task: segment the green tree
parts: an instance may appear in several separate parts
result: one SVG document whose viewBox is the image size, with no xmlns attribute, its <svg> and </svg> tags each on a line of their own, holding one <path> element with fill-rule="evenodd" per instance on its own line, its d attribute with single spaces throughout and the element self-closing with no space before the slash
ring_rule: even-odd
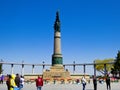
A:
<svg viewBox="0 0 120 90">
<path fill-rule="evenodd" d="M 95 67 L 97 71 L 105 75 L 106 73 L 110 73 L 111 72 L 111 68 L 113 68 L 113 64 L 107 64 L 105 63 L 109 63 L 114 62 L 114 59 L 112 58 L 110 58 L 108 59 L 101 60 L 97 59 L 95 60 L 96 66 L 97 67 Z M 106 64 L 106 69 L 105 71 L 105 66 L 104 65 Z"/>
<path fill-rule="evenodd" d="M 120 77 L 120 51 L 118 51 L 117 56 L 115 60 L 114 67 L 112 71 L 112 73 L 116 75 L 119 74 L 119 79 Z"/>
</svg>

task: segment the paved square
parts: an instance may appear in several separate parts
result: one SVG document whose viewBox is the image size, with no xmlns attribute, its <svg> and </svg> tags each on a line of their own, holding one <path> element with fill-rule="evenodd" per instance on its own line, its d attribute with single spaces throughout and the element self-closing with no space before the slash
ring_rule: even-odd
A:
<svg viewBox="0 0 120 90">
<path fill-rule="evenodd" d="M 82 90 L 82 84 L 45 84 L 42 89 L 43 90 Z M 21 90 L 37 90 L 35 84 L 36 83 L 31 83 L 33 84 L 25 84 L 23 89 Z M 111 83 L 111 90 L 120 90 L 120 82 L 118 83 Z M 108 90 L 106 88 L 106 84 L 105 83 L 101 84 L 98 83 L 97 87 L 98 85 L 98 89 L 96 90 Z M 86 85 L 86 90 L 94 90 L 93 87 L 92 81 L 91 83 Z M 0 84 L 0 90 L 7 90 L 6 84 Z"/>
</svg>

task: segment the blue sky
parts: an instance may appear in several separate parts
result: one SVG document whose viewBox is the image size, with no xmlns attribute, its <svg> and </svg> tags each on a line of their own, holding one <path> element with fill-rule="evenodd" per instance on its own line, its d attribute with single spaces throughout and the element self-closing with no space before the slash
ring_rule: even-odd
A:
<svg viewBox="0 0 120 90">
<path fill-rule="evenodd" d="M 23 60 L 25 63 L 42 63 L 44 60 L 46 64 L 47 63 L 51 64 L 51 57 L 53 53 L 53 35 L 54 31 L 53 27 L 56 15 L 56 11 L 59 10 L 60 14 L 61 28 L 61 33 L 62 37 L 61 38 L 62 48 L 63 60 L 65 64 L 68 63 L 73 63 L 73 61 L 76 61 L 76 63 L 90 63 L 94 61 L 96 59 L 115 58 L 117 53 L 120 48 L 120 42 L 119 38 L 120 30 L 120 1 L 118 0 L 0 0 L 0 59 L 2 59 L 7 62 L 20 62 L 20 64 Z"/>
</svg>

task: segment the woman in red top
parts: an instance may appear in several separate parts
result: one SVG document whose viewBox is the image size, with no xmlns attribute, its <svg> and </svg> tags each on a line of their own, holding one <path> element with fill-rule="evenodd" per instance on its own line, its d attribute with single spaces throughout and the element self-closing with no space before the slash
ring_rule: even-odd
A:
<svg viewBox="0 0 120 90">
<path fill-rule="evenodd" d="M 36 80 L 36 84 L 37 90 L 41 90 L 41 89 L 43 85 L 43 80 L 39 75 L 38 78 Z"/>
</svg>

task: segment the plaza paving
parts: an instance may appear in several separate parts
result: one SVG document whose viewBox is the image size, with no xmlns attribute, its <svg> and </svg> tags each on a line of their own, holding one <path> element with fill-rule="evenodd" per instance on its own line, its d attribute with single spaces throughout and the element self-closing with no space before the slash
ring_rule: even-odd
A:
<svg viewBox="0 0 120 90">
<path fill-rule="evenodd" d="M 80 84 L 45 84 L 42 89 L 43 90 L 82 90 L 82 85 Z M 33 84 L 25 84 L 23 89 L 21 90 L 37 90 L 35 84 L 36 83 L 31 83 Z M 111 83 L 111 90 L 120 90 L 120 82 L 118 83 Z M 96 90 L 108 90 L 106 88 L 106 84 L 105 83 L 101 84 L 98 83 L 98 89 Z M 86 90 L 95 90 L 93 88 L 93 84 L 91 83 L 86 85 Z M 0 84 L 0 90 L 7 90 L 6 84 Z"/>
</svg>

